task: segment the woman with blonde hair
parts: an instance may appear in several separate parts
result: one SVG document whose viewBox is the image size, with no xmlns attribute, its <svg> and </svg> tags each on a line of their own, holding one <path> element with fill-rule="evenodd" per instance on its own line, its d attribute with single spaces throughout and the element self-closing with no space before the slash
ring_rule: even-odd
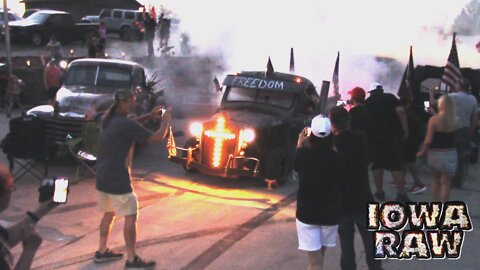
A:
<svg viewBox="0 0 480 270">
<path fill-rule="evenodd" d="M 429 119 L 425 139 L 421 150 L 417 153 L 417 157 L 427 154 L 427 162 L 432 171 L 432 197 L 433 201 L 439 201 L 444 202 L 448 200 L 451 186 L 450 179 L 455 173 L 458 161 L 457 154 L 454 142 L 455 132 L 458 126 L 458 120 L 456 115 L 455 106 L 451 97 L 444 95 L 439 99 L 438 106 L 439 113 Z"/>
</svg>

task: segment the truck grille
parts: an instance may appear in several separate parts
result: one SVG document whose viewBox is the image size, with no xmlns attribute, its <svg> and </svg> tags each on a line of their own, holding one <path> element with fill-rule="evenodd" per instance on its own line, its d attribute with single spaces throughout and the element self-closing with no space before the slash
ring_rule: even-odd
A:
<svg viewBox="0 0 480 270">
<path fill-rule="evenodd" d="M 228 158 L 231 155 L 235 155 L 237 145 L 238 129 L 227 123 L 220 123 L 218 121 L 212 121 L 204 124 L 204 131 L 201 140 L 202 144 L 201 155 L 201 161 L 203 165 L 215 168 L 223 168 L 227 166 Z"/>
<path fill-rule="evenodd" d="M 53 116 L 55 117 L 45 119 L 46 123 L 46 140 L 50 143 L 65 142 L 67 135 L 69 135 L 74 138 L 79 137 L 81 133 L 82 124 L 88 122 L 84 119 L 80 119 L 67 117 Z"/>
</svg>

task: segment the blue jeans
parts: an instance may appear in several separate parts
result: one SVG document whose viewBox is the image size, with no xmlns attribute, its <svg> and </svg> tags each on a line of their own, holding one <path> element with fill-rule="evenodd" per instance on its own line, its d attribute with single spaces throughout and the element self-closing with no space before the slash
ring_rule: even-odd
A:
<svg viewBox="0 0 480 270">
<path fill-rule="evenodd" d="M 355 226 L 356 225 L 363 241 L 366 260 L 369 270 L 381 270 L 381 261 L 374 259 L 373 254 L 374 249 L 373 238 L 373 233 L 368 231 L 366 221 L 367 217 L 366 214 L 355 214 L 343 216 L 340 221 L 338 231 L 341 248 L 341 255 L 340 264 L 342 270 L 354 270 L 357 268 L 355 260 L 354 240 Z"/>
</svg>

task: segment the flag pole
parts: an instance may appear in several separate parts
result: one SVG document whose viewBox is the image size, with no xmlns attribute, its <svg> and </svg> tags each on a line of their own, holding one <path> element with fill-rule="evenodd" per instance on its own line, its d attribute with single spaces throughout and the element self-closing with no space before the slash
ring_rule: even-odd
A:
<svg viewBox="0 0 480 270">
<path fill-rule="evenodd" d="M 8 12 L 7 1 L 3 0 L 4 21 L 5 39 L 6 56 L 8 73 L 9 77 L 12 73 L 12 65 L 11 46 L 10 34 L 9 21 L 9 17 Z"/>
</svg>

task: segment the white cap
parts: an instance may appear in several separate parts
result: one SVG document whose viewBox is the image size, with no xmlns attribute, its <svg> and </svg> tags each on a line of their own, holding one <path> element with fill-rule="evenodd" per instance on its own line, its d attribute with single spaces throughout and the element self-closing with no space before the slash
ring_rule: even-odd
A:
<svg viewBox="0 0 480 270">
<path fill-rule="evenodd" d="M 330 135 L 332 130 L 330 120 L 326 117 L 322 115 L 318 115 L 312 119 L 311 126 L 311 131 L 313 135 L 320 138 L 324 138 Z"/>
<path fill-rule="evenodd" d="M 376 82 L 375 82 L 371 84 L 369 88 L 369 92 L 376 90 L 380 90 L 382 91 L 384 90 L 382 85 Z"/>
</svg>

